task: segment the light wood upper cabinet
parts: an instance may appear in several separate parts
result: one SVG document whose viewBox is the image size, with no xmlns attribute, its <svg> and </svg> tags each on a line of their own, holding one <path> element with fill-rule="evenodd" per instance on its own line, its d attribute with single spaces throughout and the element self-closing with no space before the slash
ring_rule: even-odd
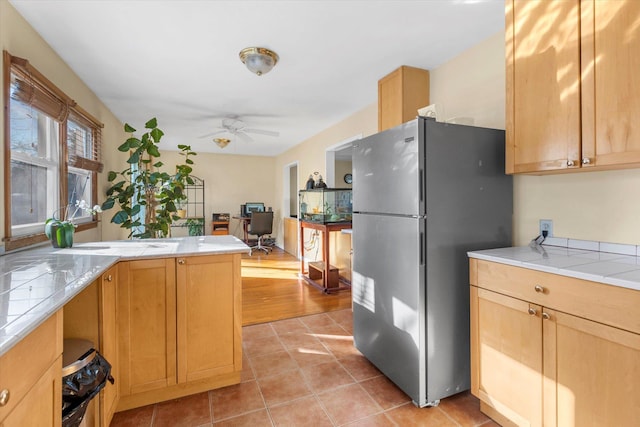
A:
<svg viewBox="0 0 640 427">
<path fill-rule="evenodd" d="M 211 256 L 183 257 L 177 259 L 177 292 L 178 382 L 183 383 L 241 370 L 241 279 L 239 274 L 240 268 L 240 254 Z"/>
<path fill-rule="evenodd" d="M 595 167 L 640 166 L 640 61 L 640 3 L 636 0 L 614 0 L 605 1 L 583 0 L 581 4 L 582 60 L 582 77 L 583 157 L 591 160 L 587 166 Z"/>
<path fill-rule="evenodd" d="M 378 81 L 378 130 L 382 131 L 399 125 L 417 117 L 417 110 L 429 104 L 429 71 L 427 70 L 406 66 L 402 66 Z"/>
<path fill-rule="evenodd" d="M 175 273 L 175 263 L 174 258 L 119 262 L 118 267 L 118 312 L 120 393 L 121 397 L 167 387 L 176 383 L 176 324 L 175 301 L 176 294 Z"/>
<path fill-rule="evenodd" d="M 599 1 L 589 0 L 534 0 L 522 1 L 506 0 L 506 87 L 507 91 L 506 122 L 506 173 L 551 173 L 572 170 L 628 168 L 640 166 L 640 82 L 637 77 L 640 73 L 640 60 L 636 54 L 640 49 L 640 2 L 633 0 Z"/>
<path fill-rule="evenodd" d="M 635 380 L 640 374 L 640 323 L 635 313 L 640 300 L 640 292 L 511 266 L 472 259 L 470 264 L 472 391 L 481 401 L 481 410 L 503 425 L 577 427 L 588 426 L 635 426 L 640 418 L 640 384 Z"/>
<path fill-rule="evenodd" d="M 506 173 L 521 173 L 567 169 L 567 160 L 571 159 L 579 164 L 580 138 L 580 44 L 579 34 L 579 0 L 561 0 L 552 2 L 545 0 L 520 1 L 508 0 L 506 4 L 506 60 L 507 103 L 506 110 Z"/>
</svg>

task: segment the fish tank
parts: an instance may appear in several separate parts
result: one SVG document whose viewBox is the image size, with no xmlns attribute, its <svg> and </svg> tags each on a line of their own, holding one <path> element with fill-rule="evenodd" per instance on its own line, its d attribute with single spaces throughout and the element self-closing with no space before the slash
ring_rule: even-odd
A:
<svg viewBox="0 0 640 427">
<path fill-rule="evenodd" d="M 348 188 L 319 188 L 321 189 L 299 190 L 299 210 L 300 220 L 309 222 L 326 224 L 328 223 L 351 222 L 352 218 L 352 189 Z"/>
</svg>

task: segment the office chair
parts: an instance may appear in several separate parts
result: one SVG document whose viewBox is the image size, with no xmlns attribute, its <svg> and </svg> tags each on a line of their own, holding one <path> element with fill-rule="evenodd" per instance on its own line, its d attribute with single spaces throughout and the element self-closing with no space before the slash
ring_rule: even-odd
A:
<svg viewBox="0 0 640 427">
<path fill-rule="evenodd" d="M 268 235 L 272 233 L 273 215 L 273 211 L 263 212 L 259 212 L 255 211 L 251 213 L 251 219 L 248 232 L 250 234 L 258 235 L 257 245 L 250 247 L 250 257 L 254 249 L 259 250 L 263 250 L 267 254 L 273 249 L 262 244 L 263 240 L 263 236 Z"/>
</svg>

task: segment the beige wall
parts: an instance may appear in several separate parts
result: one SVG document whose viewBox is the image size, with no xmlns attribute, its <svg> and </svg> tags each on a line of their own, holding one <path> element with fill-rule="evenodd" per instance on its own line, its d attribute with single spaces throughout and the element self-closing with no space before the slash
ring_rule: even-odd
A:
<svg viewBox="0 0 640 427">
<path fill-rule="evenodd" d="M 106 171 L 119 162 L 124 163 L 123 155 L 115 149 L 123 140 L 122 124 L 106 107 L 98 98 L 16 11 L 6 0 L 0 0 L 0 47 L 15 56 L 25 58 L 49 79 L 82 107 L 104 124 L 103 135 L 103 160 Z M 122 235 L 119 230 L 108 223 L 109 214 L 101 214 L 108 219 L 102 222 L 98 228 L 76 234 L 75 240 L 79 242 L 118 238 Z M 99 175 L 98 192 L 103 195 L 107 186 L 105 173 Z M 4 150 L 0 150 L 0 166 L 4 177 Z M 4 115 L 0 115 L 0 131 L 4 136 Z M 0 222 L 4 224 L 4 209 L 0 209 Z M 4 200 L 4 187 L 0 187 L 0 200 Z M 4 226 L 0 230 L 0 237 L 4 237 Z M 0 102 L 4 104 L 4 100 L 0 96 Z"/>
<path fill-rule="evenodd" d="M 283 178 L 286 166 L 294 162 L 298 161 L 298 184 L 302 190 L 309 176 L 317 170 L 321 175 L 326 176 L 325 152 L 328 147 L 349 139 L 356 135 L 368 136 L 377 132 L 377 102 L 366 107 L 333 126 L 306 140 L 275 158 L 275 199 L 280 206 L 284 201 L 283 191 L 289 191 L 283 188 Z M 278 233 L 277 244 L 282 247 L 282 225 L 280 219 Z M 378 88 L 371 89 L 374 93 Z M 281 206 L 277 209 L 281 212 Z"/>
<path fill-rule="evenodd" d="M 505 129 L 505 52 L 504 33 L 499 33 L 482 42 L 439 67 L 430 71 L 430 103 L 437 105 L 438 120 L 445 121 L 455 118 L 471 118 L 475 126 L 501 129 Z"/>
<path fill-rule="evenodd" d="M 275 173 L 275 157 L 229 155 L 204 153 L 199 153 L 191 159 L 194 161 L 193 170 L 194 175 L 204 180 L 205 188 L 205 234 L 211 234 L 211 213 L 229 213 L 233 216 L 239 214 L 240 205 L 246 202 L 263 202 L 266 207 L 272 207 L 274 211 L 274 237 L 277 230 L 281 230 L 281 208 L 275 204 L 273 177 Z M 176 152 L 164 151 L 161 155 L 161 159 L 164 163 L 174 165 L 183 162 L 183 157 Z M 243 230 L 239 221 L 232 219 L 230 225 L 230 234 L 243 238 Z"/>
</svg>

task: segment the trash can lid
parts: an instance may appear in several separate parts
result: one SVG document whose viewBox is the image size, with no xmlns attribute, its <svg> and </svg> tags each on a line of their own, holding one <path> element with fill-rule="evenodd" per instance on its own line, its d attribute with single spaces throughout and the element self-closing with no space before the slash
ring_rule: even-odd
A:
<svg viewBox="0 0 640 427">
<path fill-rule="evenodd" d="M 63 348 L 63 362 L 62 375 L 63 377 L 74 373 L 87 365 L 94 359 L 96 352 L 91 341 L 82 339 L 73 339 L 64 339 Z"/>
</svg>

